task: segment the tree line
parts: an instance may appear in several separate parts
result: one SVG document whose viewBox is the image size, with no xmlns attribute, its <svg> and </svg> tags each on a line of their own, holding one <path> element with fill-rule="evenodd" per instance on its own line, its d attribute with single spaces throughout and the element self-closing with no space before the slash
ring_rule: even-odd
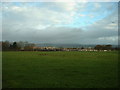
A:
<svg viewBox="0 0 120 90">
<path fill-rule="evenodd" d="M 24 49 L 25 50 L 27 51 L 32 50 L 32 48 L 36 45 L 33 43 L 28 43 L 27 41 L 25 42 L 22 41 L 16 42 L 2 41 L 2 51 L 18 51 L 22 50 L 23 47 Z"/>
<path fill-rule="evenodd" d="M 17 42 L 1 41 L 3 42 L 1 42 L 2 44 L 2 51 L 34 51 L 32 50 L 37 51 L 37 49 L 33 49 L 34 46 L 35 48 L 35 44 L 34 43 L 30 43 L 26 41 L 26 42 L 21 41 Z M 97 45 L 93 48 L 92 49 L 100 51 L 101 50 L 120 50 L 120 48 L 118 47 L 114 47 L 113 49 L 112 45 Z M 53 51 L 63 51 L 63 48 L 58 48 L 55 50 L 56 49 L 53 50 L 52 48 L 52 52 Z M 49 51 L 50 49 L 42 49 L 44 50 L 40 49 L 38 50 L 45 51 Z M 86 48 L 82 47 L 81 46 L 81 50 Z M 75 49 L 73 48 L 69 48 L 71 49 Z M 77 48 L 74 48 L 76 49 L 77 51 Z"/>
<path fill-rule="evenodd" d="M 94 48 L 94 49 L 99 50 L 120 50 L 120 48 L 118 47 L 112 47 L 112 45 L 108 44 L 110 45 L 96 45 Z"/>
</svg>

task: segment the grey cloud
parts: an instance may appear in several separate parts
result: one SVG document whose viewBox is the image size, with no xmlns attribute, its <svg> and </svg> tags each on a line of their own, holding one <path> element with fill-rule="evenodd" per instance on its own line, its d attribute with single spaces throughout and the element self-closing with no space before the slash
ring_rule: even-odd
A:
<svg viewBox="0 0 120 90">
<path fill-rule="evenodd" d="M 117 12 L 114 12 L 109 16 L 89 26 L 84 27 L 87 29 L 82 28 L 62 27 L 56 27 L 54 22 L 49 25 L 51 26 L 47 26 L 46 22 L 40 18 L 40 19 L 34 16 L 31 16 L 35 14 L 29 15 L 25 13 L 15 13 L 15 12 L 5 17 L 3 17 L 3 29 L 2 33 L 3 37 L 3 40 L 18 41 L 28 41 L 38 43 L 70 43 L 75 44 L 73 43 L 84 44 L 105 44 L 109 43 L 113 44 L 117 44 L 117 39 L 114 37 L 117 37 L 118 33 L 118 31 L 116 27 L 114 27 L 111 29 L 106 29 L 106 26 L 109 26 L 110 23 L 114 22 L 114 24 L 117 24 L 117 20 L 118 20 L 117 16 Z M 42 25 L 46 27 L 43 29 L 37 28 L 37 26 L 41 27 L 38 25 Z M 45 19 L 46 21 L 48 17 L 49 18 L 49 15 L 46 15 L 47 18 Z M 116 39 L 115 40 L 111 40 L 112 37 Z M 53 21 L 50 19 L 48 19 L 52 21 L 51 22 Z"/>
</svg>

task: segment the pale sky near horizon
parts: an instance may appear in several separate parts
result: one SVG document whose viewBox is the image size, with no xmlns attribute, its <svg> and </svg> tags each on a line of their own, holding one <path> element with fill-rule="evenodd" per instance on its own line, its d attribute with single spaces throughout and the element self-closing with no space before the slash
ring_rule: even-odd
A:
<svg viewBox="0 0 120 90">
<path fill-rule="evenodd" d="M 2 38 L 3 40 L 18 41 L 27 41 L 37 43 L 53 43 L 76 44 L 118 44 L 118 3 L 116 2 L 3 2 L 2 5 Z"/>
</svg>

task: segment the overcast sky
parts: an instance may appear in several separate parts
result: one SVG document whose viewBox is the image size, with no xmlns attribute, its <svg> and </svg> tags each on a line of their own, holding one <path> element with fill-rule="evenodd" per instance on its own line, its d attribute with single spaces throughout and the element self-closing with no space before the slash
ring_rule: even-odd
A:
<svg viewBox="0 0 120 90">
<path fill-rule="evenodd" d="M 117 44 L 118 42 L 118 3 L 116 2 L 66 2 L 6 2 L 2 3 L 2 32 L 3 40 L 16 41 L 27 41 L 37 43 L 52 43 L 73 44 Z"/>
</svg>

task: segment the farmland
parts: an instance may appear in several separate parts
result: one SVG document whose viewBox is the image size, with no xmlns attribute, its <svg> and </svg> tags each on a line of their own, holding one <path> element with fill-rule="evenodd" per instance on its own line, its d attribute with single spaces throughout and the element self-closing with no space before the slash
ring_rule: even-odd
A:
<svg viewBox="0 0 120 90">
<path fill-rule="evenodd" d="M 7 51 L 2 53 L 2 58 L 3 80 L 2 85 L 3 83 L 3 88 L 113 88 L 117 87 L 118 83 L 117 84 L 118 76 L 117 77 L 118 70 L 118 52 L 116 51 L 110 51 L 102 52 L 104 51 L 97 52 L 93 52 L 87 51 L 79 52 L 75 51 L 67 52 L 61 51 L 63 52 L 36 52 L 28 51 L 30 52 L 24 51 Z"/>
</svg>

